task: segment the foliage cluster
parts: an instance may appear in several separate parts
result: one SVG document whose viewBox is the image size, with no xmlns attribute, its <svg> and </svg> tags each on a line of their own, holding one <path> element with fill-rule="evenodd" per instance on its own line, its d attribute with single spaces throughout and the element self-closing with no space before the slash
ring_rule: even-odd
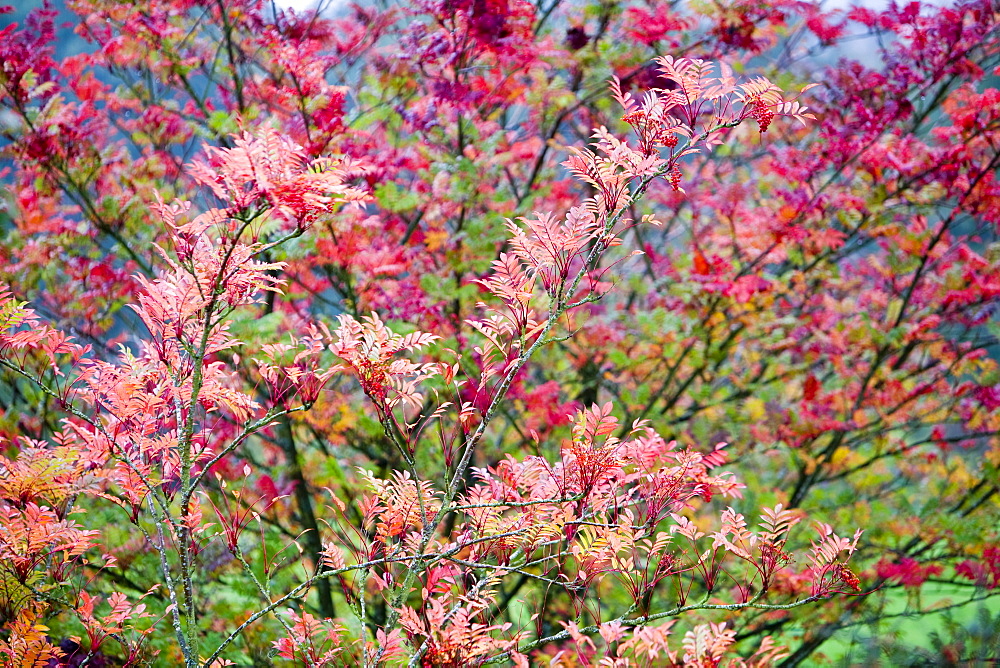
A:
<svg viewBox="0 0 1000 668">
<path fill-rule="evenodd" d="M 300 13 L 257 0 L 72 0 L 0 29 L 0 80 L 6 213 L 0 235 L 0 653 L 4 665 L 347 665 L 758 666 L 821 661 L 831 641 L 901 661 L 891 636 L 896 621 L 994 603 L 1000 589 L 998 304 L 1000 300 L 1000 8 L 991 0 L 829 11 L 802 0 L 718 3 L 425 0 Z M 997 657 L 986 632 L 948 622 L 922 653 L 955 662 Z M 60 10 L 92 46 L 85 54 L 54 56 Z M 880 54 L 875 64 L 844 57 L 859 40 Z"/>
</svg>

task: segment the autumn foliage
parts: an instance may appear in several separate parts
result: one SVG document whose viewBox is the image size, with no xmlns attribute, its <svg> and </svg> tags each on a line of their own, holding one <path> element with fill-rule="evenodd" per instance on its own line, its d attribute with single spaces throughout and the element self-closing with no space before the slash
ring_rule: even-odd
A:
<svg viewBox="0 0 1000 668">
<path fill-rule="evenodd" d="M 4 666 L 156 665 L 453 666 L 764 666 L 841 661 L 973 661 L 997 657 L 998 549 L 1000 221 L 1000 10 L 989 1 L 826 11 L 808 2 L 697 4 L 490 0 L 363 4 L 300 12 L 252 0 L 74 1 L 39 9 L 0 30 L 4 212 L 0 219 L 0 657 Z M 88 45 L 81 54 L 61 54 L 56 30 L 66 20 Z M 892 639 L 915 618 L 935 631 L 907 644 Z M 879 58 L 859 63 L 858 39 Z"/>
</svg>

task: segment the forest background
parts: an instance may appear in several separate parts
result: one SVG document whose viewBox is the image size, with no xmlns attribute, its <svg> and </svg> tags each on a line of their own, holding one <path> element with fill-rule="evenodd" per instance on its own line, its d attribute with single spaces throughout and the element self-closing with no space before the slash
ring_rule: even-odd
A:
<svg viewBox="0 0 1000 668">
<path fill-rule="evenodd" d="M 0 131 L 3 142 L 0 284 L 0 655 L 5 665 L 550 665 L 966 665 L 1000 657 L 1000 482 L 1000 239 L 1000 34 L 996 1 L 831 9 L 798 0 L 699 2 L 448 0 L 339 6 L 318 14 L 252 0 L 73 1 L 30 12 L 26 4 L 0 14 Z"/>
</svg>

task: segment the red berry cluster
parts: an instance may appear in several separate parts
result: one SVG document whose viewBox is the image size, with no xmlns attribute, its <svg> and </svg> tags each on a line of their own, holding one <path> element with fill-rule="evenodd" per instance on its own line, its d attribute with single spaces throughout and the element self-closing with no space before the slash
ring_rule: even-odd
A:
<svg viewBox="0 0 1000 668">
<path fill-rule="evenodd" d="M 861 590 L 859 578 L 842 562 L 836 562 L 833 566 L 831 572 L 833 576 L 835 584 L 839 584 L 857 592 Z"/>
<path fill-rule="evenodd" d="M 678 167 L 674 166 L 669 173 L 667 177 L 669 182 L 675 191 L 680 191 L 680 183 L 682 175 Z"/>
<path fill-rule="evenodd" d="M 633 126 L 637 126 L 646 116 L 645 112 L 640 110 L 636 110 L 631 112 L 627 113 L 621 117 L 621 120 Z"/>
<path fill-rule="evenodd" d="M 667 129 L 661 129 L 658 134 L 657 142 L 665 147 L 670 148 L 676 147 L 678 140 L 677 134 Z"/>
<path fill-rule="evenodd" d="M 751 110 L 750 116 L 758 121 L 762 133 L 766 131 L 774 117 L 774 112 L 758 95 L 749 99 L 747 103 Z"/>
<path fill-rule="evenodd" d="M 638 133 L 643 144 L 644 149 L 648 154 L 654 151 L 653 146 L 657 145 L 672 148 L 676 147 L 678 140 L 677 134 L 664 127 L 662 122 L 650 118 L 644 110 L 634 110 L 622 116 L 621 120 L 633 126 Z"/>
</svg>

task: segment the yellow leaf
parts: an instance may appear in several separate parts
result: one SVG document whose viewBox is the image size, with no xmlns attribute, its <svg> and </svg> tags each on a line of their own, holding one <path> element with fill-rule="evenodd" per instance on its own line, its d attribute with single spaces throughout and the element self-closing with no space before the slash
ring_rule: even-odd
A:
<svg viewBox="0 0 1000 668">
<path fill-rule="evenodd" d="M 443 230 L 439 230 L 437 231 L 430 231 L 425 234 L 424 243 L 429 251 L 435 251 L 442 247 L 442 246 L 448 237 L 448 232 Z"/>
<path fill-rule="evenodd" d="M 759 398 L 751 397 L 744 402 L 744 407 L 748 415 L 752 420 L 757 421 L 761 420 L 765 414 L 765 402 Z"/>
<path fill-rule="evenodd" d="M 884 323 L 889 326 L 894 326 L 902 310 L 903 304 L 901 299 L 896 298 L 890 301 L 887 307 Z"/>
</svg>

